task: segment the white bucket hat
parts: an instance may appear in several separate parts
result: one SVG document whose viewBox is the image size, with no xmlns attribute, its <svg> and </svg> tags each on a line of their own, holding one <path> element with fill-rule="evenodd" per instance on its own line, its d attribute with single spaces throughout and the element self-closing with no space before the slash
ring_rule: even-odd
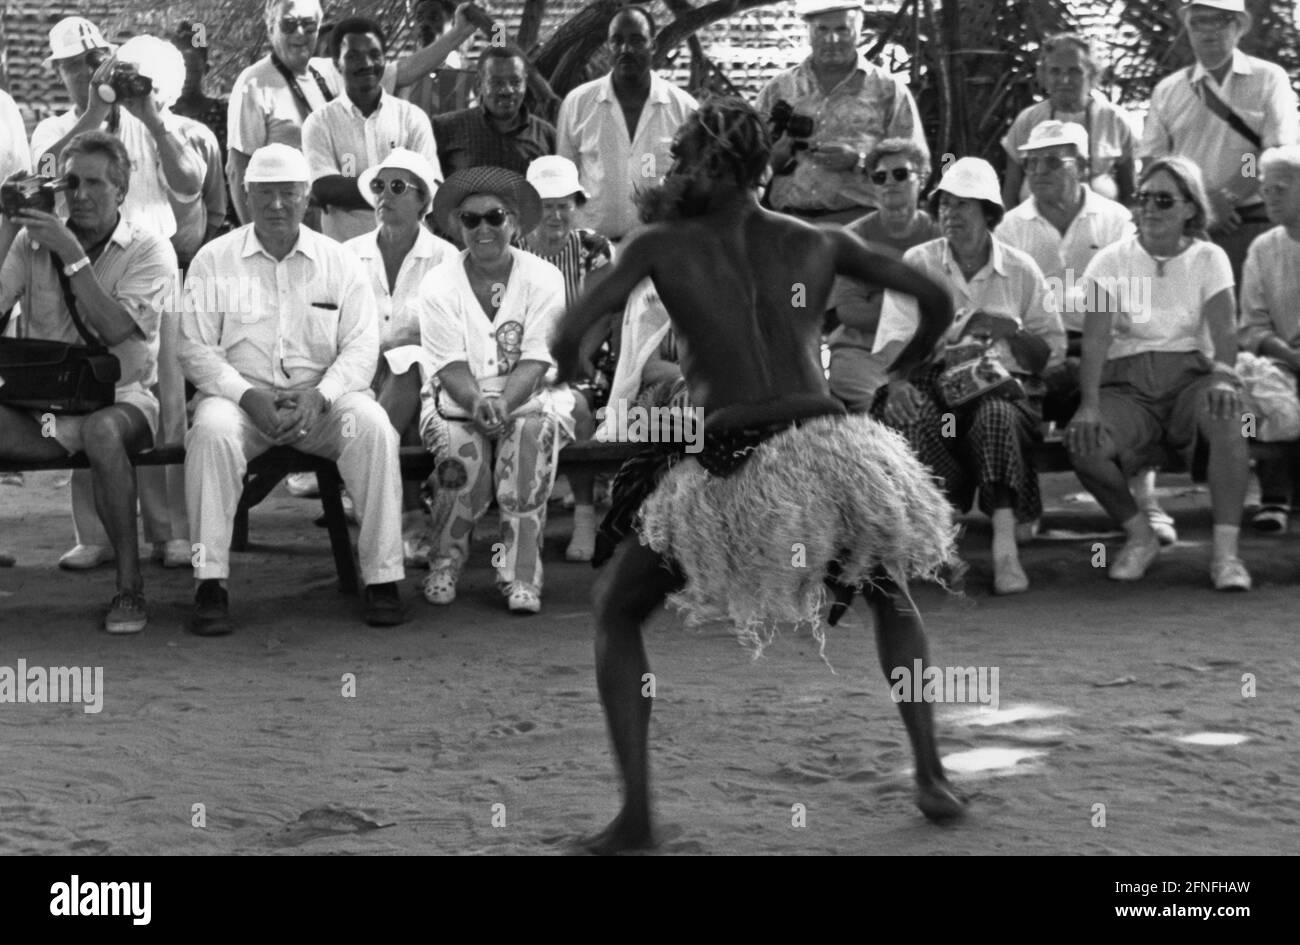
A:
<svg viewBox="0 0 1300 945">
<path fill-rule="evenodd" d="M 581 186 L 576 165 L 570 159 L 557 155 L 540 157 L 532 161 L 527 170 L 526 179 L 537 191 L 541 199 L 557 199 L 579 194 L 585 200 L 588 196 Z"/>
<path fill-rule="evenodd" d="M 308 163 L 302 152 L 290 146 L 279 143 L 273 143 L 257 149 L 249 160 L 244 178 L 245 183 L 278 183 L 282 182 L 305 183 L 310 182 L 310 171 Z"/>
<path fill-rule="evenodd" d="M 1194 6 L 1201 6 L 1238 14 L 1246 14 L 1247 12 L 1244 0 L 1193 0 L 1193 2 L 1187 3 L 1179 10 L 1180 14 L 1185 16 Z"/>
<path fill-rule="evenodd" d="M 60 20 L 49 32 L 51 55 L 44 59 L 44 66 L 49 67 L 57 60 L 78 57 L 93 49 L 106 49 L 112 51 L 114 47 L 106 41 L 96 25 L 83 17 L 71 16 Z"/>
<path fill-rule="evenodd" d="M 1041 122 L 1032 129 L 1029 138 L 1025 144 L 1017 149 L 1022 155 L 1034 151 L 1058 146 L 1073 145 L 1081 157 L 1087 157 L 1089 153 L 1088 146 L 1088 133 L 1083 127 L 1073 122 L 1066 122 L 1050 119 Z"/>
<path fill-rule="evenodd" d="M 358 176 L 358 188 L 363 198 L 373 207 L 377 202 L 377 195 L 371 192 L 370 184 L 382 169 L 398 169 L 407 171 L 416 177 L 424 187 L 428 200 L 431 202 L 440 182 L 436 177 L 432 164 L 423 155 L 405 148 L 396 148 L 379 164 L 366 169 Z"/>
<path fill-rule="evenodd" d="M 971 157 L 964 157 L 953 163 L 942 176 L 936 187 L 936 191 L 945 191 L 957 197 L 987 201 L 1004 210 L 996 171 L 990 163 L 982 159 Z"/>
</svg>

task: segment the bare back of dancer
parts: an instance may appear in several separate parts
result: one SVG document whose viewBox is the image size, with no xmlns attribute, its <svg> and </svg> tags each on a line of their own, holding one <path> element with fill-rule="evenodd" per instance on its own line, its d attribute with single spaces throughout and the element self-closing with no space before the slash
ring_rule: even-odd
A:
<svg viewBox="0 0 1300 945">
<path fill-rule="evenodd" d="M 722 142 L 728 115 L 742 114 L 751 133 L 755 120 L 743 105 L 707 107 L 684 126 L 674 147 L 676 161 L 663 186 L 646 201 L 655 215 L 670 218 L 638 232 L 624 245 L 610 275 L 569 309 L 552 344 L 562 380 L 576 376 L 577 351 L 585 331 L 607 311 L 621 309 L 639 281 L 651 278 L 672 321 L 692 404 L 702 409 L 707 433 L 844 412 L 841 404 L 829 394 L 820 361 L 822 315 L 837 273 L 917 296 L 922 325 L 893 367 L 902 372 L 921 363 L 953 319 L 948 294 L 924 276 L 839 229 L 822 229 L 760 208 L 753 188 L 727 172 L 716 145 L 721 142 L 748 167 L 766 161 L 732 124 L 733 140 Z M 586 844 L 596 853 L 651 846 L 647 751 L 650 700 L 641 696 L 642 674 L 649 671 L 640 632 L 643 622 L 682 581 L 656 553 L 629 536 L 605 566 L 595 588 L 597 679 L 625 788 L 624 807 L 614 823 Z M 883 671 L 929 657 L 919 617 L 899 598 L 903 590 L 886 584 L 865 594 L 874 614 Z M 934 743 L 929 705 L 904 703 L 899 705 L 917 758 L 918 803 L 927 816 L 939 818 L 958 815 L 963 804 L 947 786 Z"/>
</svg>

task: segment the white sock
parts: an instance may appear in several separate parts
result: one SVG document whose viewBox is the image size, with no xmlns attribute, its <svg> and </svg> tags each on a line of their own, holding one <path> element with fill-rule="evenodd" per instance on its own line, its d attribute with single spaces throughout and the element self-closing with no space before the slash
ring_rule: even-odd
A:
<svg viewBox="0 0 1300 945">
<path fill-rule="evenodd" d="M 593 505 L 574 505 L 574 531 L 575 535 L 579 533 L 592 534 L 595 528 L 595 514 Z"/>
<path fill-rule="evenodd" d="M 1017 547 L 1015 539 L 1015 520 L 1014 511 L 1008 508 L 994 509 L 992 517 L 993 534 L 992 541 L 992 552 L 995 560 L 1009 556 L 1017 557 Z"/>
<path fill-rule="evenodd" d="M 1156 469 L 1147 469 L 1134 476 L 1130 481 L 1130 490 L 1139 509 L 1146 510 L 1159 510 L 1160 506 L 1155 492 L 1156 484 Z"/>
<path fill-rule="evenodd" d="M 1238 556 L 1239 526 L 1214 524 L 1213 529 L 1213 556 L 1215 560 Z"/>
<path fill-rule="evenodd" d="M 1136 514 L 1122 524 L 1124 530 L 1129 541 L 1140 541 L 1149 542 L 1158 540 L 1144 511 L 1140 510 Z"/>
</svg>

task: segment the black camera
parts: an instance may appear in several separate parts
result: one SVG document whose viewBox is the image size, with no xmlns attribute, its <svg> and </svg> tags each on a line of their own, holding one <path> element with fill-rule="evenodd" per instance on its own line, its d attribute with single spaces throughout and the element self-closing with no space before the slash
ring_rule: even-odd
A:
<svg viewBox="0 0 1300 945">
<path fill-rule="evenodd" d="M 17 214 L 26 210 L 35 209 L 53 213 L 55 206 L 55 194 L 71 188 L 66 177 L 49 178 L 38 175 L 30 175 L 12 179 L 0 184 L 0 211 L 6 218 L 11 219 Z"/>
<path fill-rule="evenodd" d="M 778 100 L 772 108 L 769 118 L 773 140 L 785 134 L 795 140 L 795 150 L 807 148 L 807 139 L 812 138 L 815 126 L 813 117 L 798 114 L 790 103 L 784 100 Z"/>
<path fill-rule="evenodd" d="M 110 104 L 123 100 L 147 97 L 153 92 L 153 83 L 149 77 L 140 75 L 135 65 L 130 63 L 118 62 L 113 67 L 106 82 L 98 86 L 98 94 L 103 101 Z"/>
</svg>

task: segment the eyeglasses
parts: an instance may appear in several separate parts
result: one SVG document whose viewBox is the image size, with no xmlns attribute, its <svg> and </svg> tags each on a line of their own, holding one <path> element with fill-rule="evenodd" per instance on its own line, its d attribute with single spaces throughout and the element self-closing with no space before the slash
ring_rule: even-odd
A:
<svg viewBox="0 0 1300 945">
<path fill-rule="evenodd" d="M 409 189 L 423 194 L 423 190 L 416 185 L 410 184 L 401 179 L 394 179 L 387 182 L 379 178 L 371 179 L 369 187 L 370 191 L 377 196 L 383 194 L 386 188 L 399 197 Z"/>
<path fill-rule="evenodd" d="M 319 28 L 319 21 L 314 17 L 296 17 L 285 16 L 280 19 L 279 24 L 281 31 L 287 35 L 292 34 L 300 29 L 305 33 L 316 32 Z"/>
<path fill-rule="evenodd" d="M 1053 155 L 1028 157 L 1024 161 L 1025 169 L 1031 172 L 1037 170 L 1056 171 L 1067 165 L 1073 166 L 1077 163 L 1077 159 L 1072 157 L 1062 157 Z"/>
<path fill-rule="evenodd" d="M 1157 210 L 1167 210 L 1171 208 L 1177 203 L 1182 201 L 1181 197 L 1167 192 L 1159 191 L 1140 191 L 1135 194 L 1135 202 L 1140 207 L 1145 207 L 1148 202 L 1153 202 Z"/>
<path fill-rule="evenodd" d="M 466 229 L 472 230 L 477 228 L 481 222 L 486 222 L 490 227 L 497 228 L 502 227 L 511 214 L 508 210 L 501 208 L 496 208 L 485 213 L 460 212 L 458 216 L 461 223 Z"/>
<path fill-rule="evenodd" d="M 1210 15 L 1198 15 L 1189 17 L 1187 22 L 1189 29 L 1199 32 L 1208 32 L 1226 29 L 1237 21 L 1237 17 L 1229 12 Z"/>
<path fill-rule="evenodd" d="M 873 172 L 870 176 L 871 181 L 877 185 L 883 185 L 890 179 L 896 182 L 902 182 L 912 177 L 915 173 L 914 169 L 903 167 L 896 167 L 889 171 L 881 170 Z"/>
</svg>

